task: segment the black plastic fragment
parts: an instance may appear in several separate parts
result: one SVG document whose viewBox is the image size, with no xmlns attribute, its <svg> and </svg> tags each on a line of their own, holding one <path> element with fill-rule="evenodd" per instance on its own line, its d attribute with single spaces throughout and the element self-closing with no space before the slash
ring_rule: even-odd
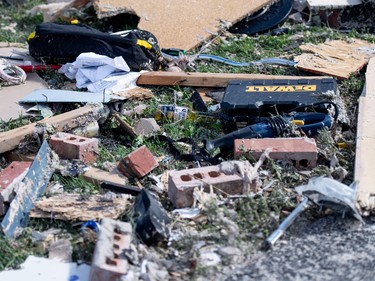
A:
<svg viewBox="0 0 375 281">
<path fill-rule="evenodd" d="M 200 112 L 207 112 L 208 110 L 208 109 L 201 96 L 197 90 L 194 90 L 194 93 L 191 95 L 190 100 L 193 104 L 193 109 Z"/>
<path fill-rule="evenodd" d="M 134 186 L 126 185 L 122 185 L 109 182 L 104 182 L 100 184 L 100 186 L 102 189 L 106 189 L 111 191 L 120 193 L 129 194 L 135 196 L 137 196 L 141 191 L 142 190 Z"/>
<path fill-rule="evenodd" d="M 228 31 L 235 34 L 243 34 L 252 35 L 258 33 L 264 33 L 276 27 L 284 22 L 287 18 L 292 10 L 293 2 L 292 0 L 280 0 L 267 8 L 256 15 L 251 15 L 233 25 Z"/>
<path fill-rule="evenodd" d="M 169 237 L 169 230 L 167 226 L 169 224 L 170 220 L 165 211 L 160 204 L 150 192 L 144 189 L 142 189 L 140 193 L 136 198 L 134 206 L 135 231 L 146 245 L 153 245 L 165 240 Z"/>
</svg>

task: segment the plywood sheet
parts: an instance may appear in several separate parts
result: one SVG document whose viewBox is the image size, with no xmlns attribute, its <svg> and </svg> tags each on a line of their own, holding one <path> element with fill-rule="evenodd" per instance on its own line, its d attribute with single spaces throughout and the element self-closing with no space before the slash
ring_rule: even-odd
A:
<svg viewBox="0 0 375 281">
<path fill-rule="evenodd" d="M 297 62 L 297 68 L 310 72 L 322 74 L 336 77 L 340 79 L 345 79 L 349 78 L 351 74 L 356 74 L 366 65 L 371 57 L 375 56 L 375 45 L 368 42 L 357 39 L 351 39 L 350 41 L 334 40 L 317 45 L 311 44 L 300 45 L 300 49 L 306 53 L 295 57 L 294 61 Z"/>
<path fill-rule="evenodd" d="M 99 19 L 112 16 L 121 13 L 130 13 L 138 15 L 141 18 L 137 28 L 146 30 L 154 34 L 157 38 L 162 48 L 179 48 L 189 50 L 199 45 L 204 40 L 206 40 L 219 30 L 221 20 L 234 23 L 242 19 L 248 14 L 252 14 L 271 2 L 271 0 L 234 0 L 230 1 L 220 0 L 207 0 L 203 1 L 191 0 L 153 0 L 149 1 L 139 0 L 93 0 L 93 4 Z"/>
<path fill-rule="evenodd" d="M 361 96 L 359 101 L 357 134 L 356 147 L 355 170 L 355 179 L 358 183 L 357 202 L 363 215 L 367 215 L 371 213 L 375 213 L 375 173 L 374 175 L 375 166 L 374 162 L 375 156 L 375 129 L 373 121 L 375 120 L 375 58 L 370 60 L 366 73 L 366 89 L 364 95 Z"/>
</svg>

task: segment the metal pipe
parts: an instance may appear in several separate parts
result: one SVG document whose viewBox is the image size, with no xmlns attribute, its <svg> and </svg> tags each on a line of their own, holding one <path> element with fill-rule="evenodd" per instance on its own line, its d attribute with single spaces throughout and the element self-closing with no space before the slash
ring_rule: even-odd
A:
<svg viewBox="0 0 375 281">
<path fill-rule="evenodd" d="M 301 213 L 306 209 L 309 204 L 309 200 L 308 198 L 304 198 L 304 199 L 287 217 L 279 226 L 266 240 L 267 246 L 273 246 L 278 239 L 284 234 L 286 230 L 293 222 L 299 215 Z"/>
</svg>

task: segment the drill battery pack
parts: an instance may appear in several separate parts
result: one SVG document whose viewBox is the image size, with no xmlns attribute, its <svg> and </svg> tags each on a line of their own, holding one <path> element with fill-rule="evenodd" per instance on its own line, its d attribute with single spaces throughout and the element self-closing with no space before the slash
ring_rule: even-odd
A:
<svg viewBox="0 0 375 281">
<path fill-rule="evenodd" d="M 238 80 L 230 81 L 227 86 L 221 104 L 221 109 L 220 118 L 224 132 L 231 132 L 251 124 L 261 117 L 268 117 L 286 114 L 291 111 L 301 109 L 305 106 L 321 103 L 327 100 L 325 93 L 332 91 L 335 95 L 338 87 L 335 79 L 331 78 L 316 78 L 312 79 L 291 79 L 255 80 Z M 327 109 L 323 106 L 314 110 L 327 113 Z"/>
</svg>

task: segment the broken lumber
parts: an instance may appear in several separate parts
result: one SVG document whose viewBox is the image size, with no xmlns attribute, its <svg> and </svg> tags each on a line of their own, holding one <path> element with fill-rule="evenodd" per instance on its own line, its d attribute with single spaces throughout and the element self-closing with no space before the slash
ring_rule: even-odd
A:
<svg viewBox="0 0 375 281">
<path fill-rule="evenodd" d="M 93 167 L 89 167 L 91 168 L 82 175 L 85 180 L 91 183 L 99 185 L 104 182 L 120 185 L 125 185 L 128 181 L 128 179 L 124 176 L 116 169 L 110 172 L 97 168 Z"/>
<path fill-rule="evenodd" d="M 45 197 L 35 203 L 35 208 L 30 211 L 30 217 L 37 218 L 51 218 L 59 220 L 78 221 L 99 220 L 105 218 L 110 218 L 115 219 L 121 215 L 125 210 L 128 199 L 122 196 L 112 196 L 108 198 L 104 195 L 91 195 L 69 194 L 60 194 L 47 198 Z"/>
<path fill-rule="evenodd" d="M 351 74 L 357 74 L 368 62 L 371 57 L 374 56 L 375 50 L 375 45 L 365 41 L 357 39 L 350 39 L 350 41 L 336 40 L 329 41 L 316 45 L 309 43 L 300 46 L 300 49 L 307 52 L 294 58 L 294 61 L 297 62 L 297 68 L 305 71 L 319 74 L 332 76 L 341 79 L 345 79 L 349 78 Z"/>
<path fill-rule="evenodd" d="M 31 135 L 37 127 L 41 125 L 44 126 L 51 125 L 57 132 L 62 131 L 68 131 L 86 124 L 98 119 L 99 114 L 101 107 L 94 105 L 86 105 L 82 107 L 65 113 L 41 120 L 41 121 L 26 125 L 25 126 L 1 133 L 0 134 L 0 154 L 17 148 L 20 142 L 26 137 Z"/>
<path fill-rule="evenodd" d="M 375 213 L 375 175 L 373 171 L 374 170 L 375 148 L 375 131 L 373 123 L 375 118 L 375 57 L 369 61 L 366 73 L 366 78 L 365 91 L 359 99 L 358 120 L 356 143 L 355 171 L 354 169 L 355 179 L 358 183 L 357 190 L 357 201 L 362 215 L 370 215 L 371 213 Z"/>
<path fill-rule="evenodd" d="M 321 79 L 323 77 L 321 76 L 316 77 L 312 76 L 307 77 L 297 76 L 285 76 L 273 75 L 257 74 L 235 73 L 211 73 L 189 72 L 170 72 L 157 71 L 153 72 L 146 72 L 141 74 L 137 81 L 137 85 L 141 85 L 168 86 L 181 86 L 204 87 L 208 87 L 225 88 L 230 80 L 236 80 L 263 79 L 265 80 L 280 79 L 310 79 L 317 78 Z"/>
<path fill-rule="evenodd" d="M 137 135 L 134 130 L 134 129 L 126 120 L 122 119 L 120 115 L 116 113 L 114 113 L 112 114 L 119 123 L 121 128 L 123 129 L 133 138 L 137 137 Z"/>
</svg>

